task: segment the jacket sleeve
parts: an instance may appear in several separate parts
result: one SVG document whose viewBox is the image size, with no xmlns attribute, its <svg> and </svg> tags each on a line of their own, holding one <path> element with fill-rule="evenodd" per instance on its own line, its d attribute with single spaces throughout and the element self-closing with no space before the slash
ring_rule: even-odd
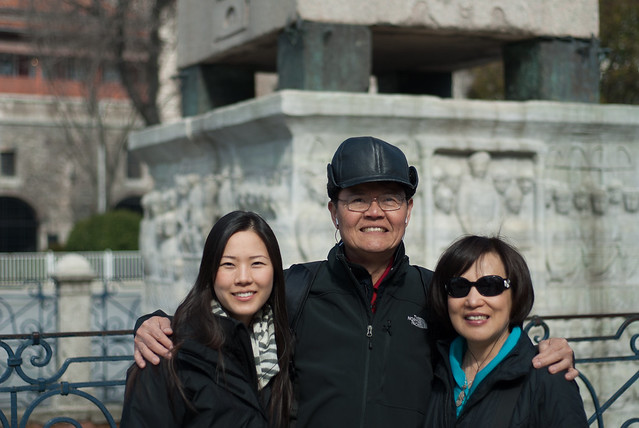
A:
<svg viewBox="0 0 639 428">
<path fill-rule="evenodd" d="M 579 387 L 575 381 L 566 381 L 563 372 L 552 375 L 545 370 L 536 370 L 537 374 L 541 376 L 538 396 L 536 397 L 537 407 L 537 414 L 540 415 L 540 422 L 539 426 L 546 428 L 588 428 L 587 420 L 582 399 L 579 392 Z"/>
<path fill-rule="evenodd" d="M 166 370 L 162 363 L 158 366 L 150 365 L 143 369 L 139 369 L 134 363 L 127 373 L 127 382 L 120 428 L 178 428 L 182 426 L 181 422 L 184 417 L 186 409 L 183 400 L 177 393 L 171 398 L 166 376 Z"/>
<path fill-rule="evenodd" d="M 134 337 L 137 332 L 138 328 L 147 320 L 155 316 L 159 316 L 163 317 L 168 318 L 172 321 L 172 316 L 166 314 L 163 310 L 157 310 L 151 314 L 147 314 L 142 316 L 137 319 L 134 328 Z"/>
</svg>

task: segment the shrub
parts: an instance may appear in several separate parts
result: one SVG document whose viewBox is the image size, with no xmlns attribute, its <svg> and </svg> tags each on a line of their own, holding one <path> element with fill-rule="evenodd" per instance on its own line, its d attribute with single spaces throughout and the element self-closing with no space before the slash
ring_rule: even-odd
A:
<svg viewBox="0 0 639 428">
<path fill-rule="evenodd" d="M 138 250 L 139 229 L 140 221 L 142 217 L 140 214 L 126 210 L 117 210 L 95 215 L 77 222 L 71 232 L 65 246 L 65 251 L 101 251 L 106 249 L 110 249 L 115 251 L 122 250 Z"/>
</svg>

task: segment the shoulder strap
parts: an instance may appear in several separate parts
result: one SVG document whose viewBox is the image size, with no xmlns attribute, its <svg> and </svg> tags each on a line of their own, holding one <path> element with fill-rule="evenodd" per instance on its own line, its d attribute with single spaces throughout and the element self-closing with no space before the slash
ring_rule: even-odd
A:
<svg viewBox="0 0 639 428">
<path fill-rule="evenodd" d="M 285 271 L 286 302 L 289 321 L 289 325 L 292 331 L 295 332 L 302 308 L 306 302 L 311 286 L 314 281 L 318 271 L 324 261 L 316 261 L 314 262 L 299 264 L 295 264 Z"/>
<path fill-rule="evenodd" d="M 420 266 L 415 265 L 413 266 L 417 269 L 420 276 L 421 281 L 425 296 L 428 297 L 428 292 L 431 282 L 433 274 L 433 272 L 427 269 Z"/>
</svg>

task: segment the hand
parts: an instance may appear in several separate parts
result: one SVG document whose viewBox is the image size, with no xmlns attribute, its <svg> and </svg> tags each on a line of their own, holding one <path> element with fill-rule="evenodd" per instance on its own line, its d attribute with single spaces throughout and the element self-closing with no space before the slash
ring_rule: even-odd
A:
<svg viewBox="0 0 639 428">
<path fill-rule="evenodd" d="M 167 317 L 153 316 L 141 324 L 136 333 L 134 340 L 134 359 L 137 365 L 141 368 L 146 367 L 146 360 L 155 365 L 159 364 L 160 360 L 159 356 L 166 358 L 171 358 L 172 341 L 167 337 L 173 333 L 170 325 L 170 321 Z"/>
<path fill-rule="evenodd" d="M 575 369 L 573 364 L 574 360 L 574 354 L 566 339 L 562 338 L 550 338 L 539 343 L 539 353 L 533 359 L 533 365 L 535 368 L 548 367 L 548 371 L 553 374 L 566 370 L 565 379 L 572 382 L 580 373 Z"/>
</svg>

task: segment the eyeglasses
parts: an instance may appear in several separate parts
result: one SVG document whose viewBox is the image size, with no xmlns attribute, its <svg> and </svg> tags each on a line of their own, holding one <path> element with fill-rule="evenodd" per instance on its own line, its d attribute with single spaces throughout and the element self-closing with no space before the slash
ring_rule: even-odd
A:
<svg viewBox="0 0 639 428">
<path fill-rule="evenodd" d="M 451 297 L 458 298 L 466 297 L 469 293 L 471 288 L 474 286 L 481 295 L 487 297 L 496 296 L 500 294 L 510 287 L 510 280 L 495 275 L 494 275 L 480 277 L 476 282 L 472 282 L 462 277 L 453 277 L 445 286 L 447 292 Z"/>
<path fill-rule="evenodd" d="M 344 203 L 349 211 L 356 212 L 366 212 L 375 200 L 382 211 L 395 211 L 400 209 L 405 199 L 403 196 L 392 194 L 385 194 L 371 199 L 366 197 L 358 196 L 353 196 L 347 199 L 340 199 L 338 200 Z"/>
</svg>

